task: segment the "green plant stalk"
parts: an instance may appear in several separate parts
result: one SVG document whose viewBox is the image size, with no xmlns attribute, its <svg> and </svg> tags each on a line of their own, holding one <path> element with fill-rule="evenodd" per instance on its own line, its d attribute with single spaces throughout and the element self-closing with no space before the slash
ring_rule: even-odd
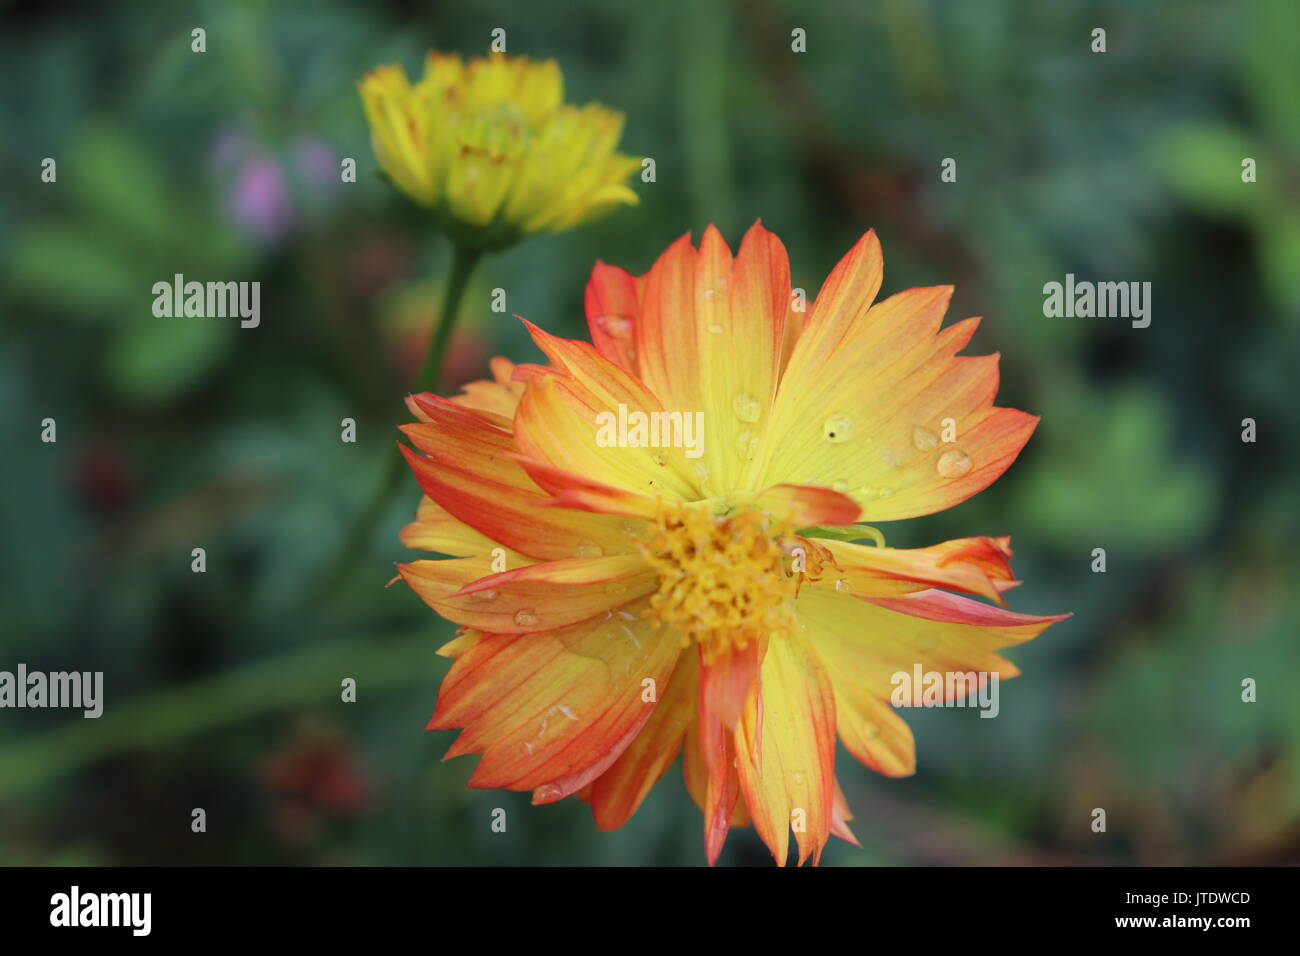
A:
<svg viewBox="0 0 1300 956">
<path fill-rule="evenodd" d="M 353 677 L 363 692 L 435 681 L 441 668 L 432 654 L 436 645 L 428 628 L 308 645 L 204 679 L 141 694 L 115 705 L 101 720 L 69 720 L 56 727 L 22 737 L 0 739 L 0 797 L 8 797 L 40 787 L 122 753 L 176 745 L 207 733 L 271 713 L 292 712 L 338 704 L 342 677 Z"/>
<path fill-rule="evenodd" d="M 416 381 L 416 390 L 420 392 L 429 391 L 437 392 L 441 385 L 441 374 L 454 327 L 458 318 L 460 306 L 470 278 L 481 256 L 481 251 L 459 244 L 454 244 L 451 271 L 444 294 L 440 318 Z"/>
<path fill-rule="evenodd" d="M 415 392 L 439 392 L 441 385 L 441 373 L 465 292 L 474 269 L 482 255 L 481 251 L 458 243 L 453 243 L 453 259 L 439 318 L 415 383 Z M 402 454 L 394 447 L 387 457 L 385 472 L 376 491 L 351 527 L 337 558 L 322 580 L 325 591 L 333 591 L 341 584 L 373 532 L 375 524 L 381 519 L 402 485 L 402 478 L 407 472 Z"/>
</svg>

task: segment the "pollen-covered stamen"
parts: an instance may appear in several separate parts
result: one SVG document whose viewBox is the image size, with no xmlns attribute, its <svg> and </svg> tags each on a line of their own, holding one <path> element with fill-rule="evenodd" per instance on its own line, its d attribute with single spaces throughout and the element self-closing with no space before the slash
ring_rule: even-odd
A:
<svg viewBox="0 0 1300 956">
<path fill-rule="evenodd" d="M 824 572 L 824 566 L 828 563 L 839 569 L 832 552 L 814 540 L 791 534 L 781 539 L 780 546 L 783 554 L 787 556 L 787 576 L 794 578 L 796 598 L 805 581 L 815 583 L 821 580 Z"/>
<path fill-rule="evenodd" d="M 683 647 L 693 641 L 701 645 L 707 663 L 732 649 L 744 649 L 753 640 L 785 634 L 793 628 L 794 579 L 788 573 L 790 559 L 781 543 L 788 538 L 788 530 L 774 526 L 769 516 L 757 510 L 742 510 L 725 517 L 715 517 L 706 509 L 670 503 L 656 515 L 652 536 L 641 546 L 649 562 L 660 574 L 659 591 L 652 596 L 646 615 L 654 620 L 675 627 L 682 636 Z"/>
</svg>

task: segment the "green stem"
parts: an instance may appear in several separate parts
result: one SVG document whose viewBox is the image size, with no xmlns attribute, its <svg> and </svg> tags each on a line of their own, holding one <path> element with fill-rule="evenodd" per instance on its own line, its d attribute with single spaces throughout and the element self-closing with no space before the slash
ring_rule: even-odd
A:
<svg viewBox="0 0 1300 956">
<path fill-rule="evenodd" d="M 462 299 L 472 273 L 481 255 L 479 251 L 457 244 L 453 248 L 453 258 L 450 276 L 445 290 L 440 319 L 434 331 L 430 346 L 416 380 L 416 391 L 438 391 L 441 384 L 441 373 Z"/>
<path fill-rule="evenodd" d="M 465 292 L 474 269 L 482 255 L 481 251 L 454 243 L 451 270 L 444 293 L 441 312 L 414 387 L 415 392 L 439 392 L 441 385 L 441 373 Z M 384 474 L 374 493 L 351 527 L 338 556 L 322 578 L 322 589 L 327 592 L 334 591 L 341 585 L 372 535 L 375 526 L 382 518 L 402 484 L 402 478 L 407 472 L 402 454 L 394 447 L 389 454 Z"/>
<path fill-rule="evenodd" d="M 422 626 L 416 630 L 308 645 L 207 678 L 147 692 L 115 704 L 98 720 L 68 720 L 53 728 L 20 737 L 6 736 L 0 743 L 0 799 L 37 788 L 123 752 L 171 746 L 207 733 L 270 713 L 293 712 L 338 702 L 342 677 L 355 678 L 360 695 L 435 679 L 439 669 L 430 656 L 431 629 Z"/>
</svg>

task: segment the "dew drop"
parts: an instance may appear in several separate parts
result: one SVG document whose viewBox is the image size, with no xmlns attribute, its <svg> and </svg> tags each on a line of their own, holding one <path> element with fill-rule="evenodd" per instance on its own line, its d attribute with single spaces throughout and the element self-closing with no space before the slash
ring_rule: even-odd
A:
<svg viewBox="0 0 1300 956">
<path fill-rule="evenodd" d="M 880 729 L 878 725 L 874 724 L 867 724 L 863 729 L 864 736 L 868 739 L 873 739 L 879 735 Z"/>
<path fill-rule="evenodd" d="M 888 486 L 879 486 L 876 491 L 877 498 L 886 498 L 892 496 L 894 489 Z"/>
<path fill-rule="evenodd" d="M 601 557 L 604 553 L 602 548 L 593 542 L 588 540 L 581 540 L 574 549 L 574 557 L 581 558 L 590 558 Z"/>
<path fill-rule="evenodd" d="M 954 448 L 943 453 L 939 458 L 936 464 L 936 470 L 942 476 L 949 479 L 960 477 L 969 472 L 972 466 L 971 460 L 963 451 Z"/>
<path fill-rule="evenodd" d="M 619 594 L 627 592 L 627 586 L 618 582 L 613 582 L 606 585 L 605 589 L 606 593 L 613 594 Z"/>
<path fill-rule="evenodd" d="M 545 784 L 534 789 L 533 801 L 535 805 L 546 802 L 552 802 L 559 798 L 563 792 L 561 788 L 554 784 Z"/>
<path fill-rule="evenodd" d="M 498 592 L 495 590 L 490 589 L 486 590 L 471 592 L 468 599 L 473 602 L 486 602 L 494 600 Z"/>
<path fill-rule="evenodd" d="M 932 450 L 937 447 L 938 441 L 938 437 L 930 430 L 921 426 L 916 426 L 913 431 L 912 440 L 915 447 L 918 451 L 927 452 Z"/>
<path fill-rule="evenodd" d="M 662 451 L 656 451 L 652 453 L 652 459 L 657 466 L 664 467 L 668 465 L 668 457 L 666 453 Z"/>
<path fill-rule="evenodd" d="M 710 323 L 707 327 L 708 331 L 713 334 L 721 334 L 723 331 L 723 326 L 718 323 Z"/>
<path fill-rule="evenodd" d="M 711 288 L 707 288 L 700 291 L 700 297 L 706 301 L 711 301 L 715 298 L 716 290 Z"/>
<path fill-rule="evenodd" d="M 632 320 L 622 316 L 598 316 L 595 321 L 598 328 L 615 338 L 628 338 L 631 332 Z"/>
<path fill-rule="evenodd" d="M 529 608 L 520 608 L 514 615 L 514 620 L 517 625 L 525 627 L 529 627 L 539 624 L 539 619 L 535 612 Z"/>
<path fill-rule="evenodd" d="M 848 488 L 848 483 L 843 480 L 836 480 L 831 486 L 834 491 L 841 493 L 847 492 Z"/>
<path fill-rule="evenodd" d="M 757 399 L 750 394 L 741 392 L 733 398 L 733 408 L 737 417 L 743 422 L 750 423 L 758 421 L 761 413 L 761 406 Z"/>
<path fill-rule="evenodd" d="M 851 592 L 851 584 L 845 579 L 836 579 L 834 586 L 836 590 L 842 593 L 847 593 Z"/>
<path fill-rule="evenodd" d="M 802 787 L 806 781 L 805 775 L 801 772 L 795 772 L 792 776 L 792 782 L 797 786 Z"/>
<path fill-rule="evenodd" d="M 709 469 L 703 463 L 697 462 L 694 465 L 694 470 L 697 477 L 701 482 L 707 482 L 710 476 Z"/>
<path fill-rule="evenodd" d="M 737 435 L 736 442 L 736 451 L 739 458 L 743 461 L 747 461 L 753 458 L 756 452 L 759 440 L 756 434 L 748 430 L 744 430 Z"/>
<path fill-rule="evenodd" d="M 825 421 L 823 427 L 824 436 L 830 443 L 841 443 L 847 440 L 853 431 L 854 421 L 849 415 L 839 414 L 828 417 Z"/>
</svg>

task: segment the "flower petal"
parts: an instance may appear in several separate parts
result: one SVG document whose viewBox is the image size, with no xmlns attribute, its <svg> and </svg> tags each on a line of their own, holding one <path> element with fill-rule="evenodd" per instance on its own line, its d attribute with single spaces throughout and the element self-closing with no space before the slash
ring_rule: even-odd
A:
<svg viewBox="0 0 1300 956">
<path fill-rule="evenodd" d="M 629 746 L 608 769 L 596 779 L 582 796 L 591 806 L 596 825 L 603 830 L 618 829 L 633 815 L 651 789 L 676 758 L 686 734 L 695 725 L 698 670 L 695 654 L 682 653 L 667 686 L 659 689 L 659 699 L 649 720 Z"/>
<path fill-rule="evenodd" d="M 702 792 L 696 799 L 703 812 L 706 858 L 710 866 L 715 864 L 720 854 L 730 827 L 735 825 L 739 807 L 743 807 L 735 747 L 735 734 L 727 729 L 720 716 L 702 707 L 697 708 L 699 716 L 698 734 L 688 735 L 688 741 L 694 741 L 694 748 L 688 742 L 686 771 L 688 788 L 692 783 L 692 777 L 696 777 L 698 788 L 702 782 Z"/>
<path fill-rule="evenodd" d="M 836 779 L 831 828 L 833 834 L 855 846 L 861 847 L 860 843 L 847 824 L 854 819 L 839 783 Z"/>
<path fill-rule="evenodd" d="M 653 519 L 659 508 L 657 500 L 644 495 L 615 488 L 567 470 L 518 454 L 510 456 L 521 465 L 536 484 L 553 496 L 552 503 L 558 506 L 604 514 L 615 514 Z"/>
<path fill-rule="evenodd" d="M 857 521 L 862 508 L 851 498 L 825 487 L 793 484 L 783 484 L 770 487 L 753 499 L 754 506 L 792 524 L 798 529 L 818 525 L 846 525 Z"/>
<path fill-rule="evenodd" d="M 798 615 L 834 678 L 839 734 L 847 749 L 866 765 L 891 777 L 913 773 L 916 764 L 911 731 L 890 704 L 896 673 L 911 675 L 916 664 L 925 672 L 997 674 L 1002 680 L 1020 673 L 1015 665 L 995 653 L 998 649 L 1029 640 L 1068 615 L 1044 616 L 1018 614 L 934 589 L 892 597 L 855 597 L 822 583 L 804 588 L 798 600 Z"/>
<path fill-rule="evenodd" d="M 711 497 L 749 489 L 741 479 L 758 447 L 760 435 L 769 414 L 780 367 L 790 295 L 788 258 L 778 238 L 757 223 L 748 231 L 735 258 L 715 226 L 705 229 L 698 252 L 685 235 L 670 247 L 647 274 L 636 331 L 636 348 L 643 379 L 668 409 L 703 412 L 706 432 L 704 494 Z"/>
<path fill-rule="evenodd" d="M 690 501 L 699 496 L 683 447 L 659 447 L 625 444 L 617 424 L 642 415 L 648 424 L 654 415 L 665 412 L 656 396 L 616 365 L 601 357 L 589 344 L 551 337 L 536 327 L 529 327 L 536 342 L 556 363 L 556 367 L 519 366 L 515 374 L 529 381 L 515 417 L 515 436 L 519 451 L 528 457 L 587 476 L 602 484 L 641 494 L 658 494 Z M 683 420 L 679 413 L 677 438 L 684 439 Z"/>
<path fill-rule="evenodd" d="M 630 636 L 634 634 L 628 623 L 636 623 L 636 617 L 622 608 L 654 591 L 658 576 L 639 554 L 610 557 L 574 558 L 534 564 L 478 578 L 449 593 L 427 596 L 421 577 L 429 567 L 443 562 L 415 562 L 397 567 L 405 580 L 441 615 L 454 623 L 494 633 L 531 633 L 565 627 L 599 615 Z"/>
<path fill-rule="evenodd" d="M 667 684 L 680 651 L 677 636 L 657 631 L 636 613 L 631 636 L 600 618 L 555 631 L 523 635 L 485 634 L 456 660 L 442 684 L 430 729 L 465 728 L 446 756 L 475 752 L 484 754 L 469 782 L 474 787 L 532 790 L 564 780 L 622 752 L 648 720 L 654 708 L 642 700 L 642 681 L 650 677 L 659 687 Z"/>
<path fill-rule="evenodd" d="M 1018 455 L 1038 420 L 1030 414 L 991 405 L 998 386 L 997 355 L 969 357 L 955 355 L 967 344 L 978 320 L 967 320 L 939 332 L 952 287 L 910 289 L 868 308 L 879 283 L 879 248 L 863 239 L 828 279 L 791 356 L 773 408 L 771 427 L 764 433 L 755 473 L 757 484 L 795 480 L 810 484 L 843 483 L 864 508 L 864 520 L 891 520 L 931 513 L 959 503 L 992 483 Z"/>
<path fill-rule="evenodd" d="M 855 593 L 886 596 L 940 587 L 976 594 L 1003 603 L 1002 593 L 1014 580 L 1007 558 L 1011 556 L 1009 538 L 980 537 L 951 540 L 928 548 L 906 549 L 868 546 L 831 540 L 820 541 L 831 553 L 836 564 Z"/>
<path fill-rule="evenodd" d="M 737 767 L 744 796 L 758 832 L 780 865 L 785 865 L 790 831 L 794 830 L 801 865 L 811 856 L 816 863 L 830 834 L 834 803 L 835 698 L 829 675 L 809 641 L 793 636 L 771 639 L 763 663 L 760 689 L 751 699 L 735 732 Z"/>
<path fill-rule="evenodd" d="M 727 729 L 734 728 L 739 720 L 745 704 L 757 685 L 766 647 L 766 641 L 752 641 L 744 649 L 733 649 L 712 663 L 705 663 L 703 649 L 700 650 L 700 707 L 703 714 L 716 719 Z"/>
<path fill-rule="evenodd" d="M 400 533 L 400 540 L 408 548 L 437 552 L 456 557 L 488 555 L 501 545 L 457 519 L 429 497 L 422 495 L 415 520 L 405 526 Z M 526 561 L 520 556 L 507 550 L 506 557 L 508 566 L 517 566 Z"/>
<path fill-rule="evenodd" d="M 453 399 L 457 404 L 496 414 L 508 422 L 512 419 L 524 387 L 521 383 L 513 381 L 514 362 L 499 356 L 490 360 L 493 381 L 481 380 L 470 382 L 462 387 L 462 394 Z"/>
<path fill-rule="evenodd" d="M 407 585 L 432 607 L 451 594 L 491 573 L 491 555 L 484 554 L 471 557 L 431 560 L 419 560 L 397 565 L 399 574 Z"/>
<path fill-rule="evenodd" d="M 645 279 L 635 277 L 621 268 L 597 262 L 586 286 L 584 302 L 592 343 L 601 356 L 633 375 L 639 374 L 635 330 L 640 314 L 640 302 Z"/>
<path fill-rule="evenodd" d="M 683 780 L 689 794 L 703 813 L 707 862 L 712 866 L 719 856 L 730 828 L 748 826 L 751 821 L 740 788 L 735 762 L 733 736 L 726 733 L 720 721 L 714 715 L 707 718 L 697 709 L 700 719 L 699 728 L 687 730 L 683 750 Z M 717 751 L 706 759 L 706 750 Z"/>
<path fill-rule="evenodd" d="M 552 497 L 537 487 L 520 465 L 509 457 L 516 449 L 512 436 L 475 417 L 478 413 L 440 401 L 424 406 L 435 420 L 427 424 L 406 425 L 401 429 L 425 455 L 418 455 L 404 446 L 400 446 L 422 489 L 451 515 L 505 547 L 535 558 L 550 559 L 574 557 L 575 547 L 589 541 L 607 554 L 627 553 L 635 549 L 629 537 L 620 532 L 620 518 L 551 507 Z"/>
</svg>

